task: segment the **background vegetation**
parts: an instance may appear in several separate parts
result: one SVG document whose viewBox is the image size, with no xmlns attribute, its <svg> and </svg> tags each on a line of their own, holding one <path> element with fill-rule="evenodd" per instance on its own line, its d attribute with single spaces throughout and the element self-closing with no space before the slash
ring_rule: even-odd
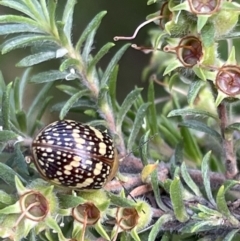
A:
<svg viewBox="0 0 240 241">
<path fill-rule="evenodd" d="M 240 69 L 237 62 L 239 56 L 237 47 L 239 6 L 236 2 L 220 1 L 148 1 L 84 1 L 24 0 L 1 0 L 0 32 L 2 36 L 0 89 L 1 103 L 0 121 L 2 128 L 0 133 L 1 151 L 0 174 L 0 238 L 14 240 L 136 240 L 222 240 L 227 241 L 239 239 L 239 173 L 238 169 L 239 149 L 239 121 L 238 110 L 240 91 Z M 114 141 L 120 161 L 119 172 L 116 178 L 97 191 L 74 191 L 68 188 L 57 187 L 41 179 L 33 163 L 28 163 L 33 139 L 43 126 L 54 120 L 71 118 L 102 129 L 107 128 Z M 131 36 L 137 26 L 146 16 L 151 24 L 144 26 L 136 39 L 122 36 Z"/>
</svg>

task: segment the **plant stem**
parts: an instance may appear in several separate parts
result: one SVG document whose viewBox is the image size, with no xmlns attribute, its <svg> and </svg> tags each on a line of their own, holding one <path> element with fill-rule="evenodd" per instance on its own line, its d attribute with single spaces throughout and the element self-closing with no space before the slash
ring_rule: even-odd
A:
<svg viewBox="0 0 240 241">
<path fill-rule="evenodd" d="M 221 121 L 220 126 L 222 138 L 222 145 L 225 168 L 226 170 L 225 175 L 227 179 L 233 179 L 236 175 L 238 172 L 236 157 L 233 150 L 233 141 L 232 136 L 228 137 L 230 136 L 225 135 L 225 130 L 228 125 L 228 112 L 227 108 L 226 103 L 222 102 L 218 107 L 218 113 L 220 121 Z"/>
</svg>

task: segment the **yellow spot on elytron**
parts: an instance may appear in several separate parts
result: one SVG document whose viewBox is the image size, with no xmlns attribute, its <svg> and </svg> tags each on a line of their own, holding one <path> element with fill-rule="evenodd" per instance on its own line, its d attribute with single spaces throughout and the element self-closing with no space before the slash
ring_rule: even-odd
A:
<svg viewBox="0 0 240 241">
<path fill-rule="evenodd" d="M 73 161 L 69 164 L 73 167 L 79 167 L 79 161 Z"/>
<path fill-rule="evenodd" d="M 79 144 L 85 144 L 86 143 L 85 139 L 81 138 L 75 138 L 74 141 Z"/>
<path fill-rule="evenodd" d="M 74 156 L 73 159 L 75 161 L 80 162 L 81 160 L 82 159 L 78 156 Z"/>
<path fill-rule="evenodd" d="M 94 182 L 95 181 L 91 178 L 86 178 L 83 183 L 78 183 L 77 186 L 79 188 L 83 188 L 88 186 Z"/>
<path fill-rule="evenodd" d="M 56 173 L 58 176 L 62 176 L 63 173 L 61 171 L 57 171 Z"/>
<path fill-rule="evenodd" d="M 85 164 L 89 165 L 92 165 L 92 161 L 90 160 L 87 160 L 86 159 Z"/>
<path fill-rule="evenodd" d="M 93 127 L 89 126 L 90 129 L 94 131 L 95 135 L 101 140 L 103 140 L 103 136 L 101 132 Z"/>
<path fill-rule="evenodd" d="M 79 138 L 81 136 L 77 133 L 73 132 L 72 135 L 74 138 Z"/>
<path fill-rule="evenodd" d="M 55 160 L 51 158 L 47 158 L 47 161 L 50 162 L 54 162 Z"/>
<path fill-rule="evenodd" d="M 76 147 L 79 149 L 84 149 L 84 146 L 81 144 L 76 144 Z"/>
<path fill-rule="evenodd" d="M 71 172 L 68 170 L 64 170 L 64 174 L 67 175 L 71 175 Z"/>
<path fill-rule="evenodd" d="M 101 172 L 103 167 L 102 162 L 98 163 L 97 163 L 93 172 L 95 176 L 100 174 Z"/>
<path fill-rule="evenodd" d="M 69 165 L 65 165 L 64 168 L 66 170 L 72 170 L 73 168 L 71 164 Z"/>
<path fill-rule="evenodd" d="M 106 153 L 106 144 L 102 142 L 100 142 L 99 145 L 99 150 L 98 150 L 101 155 L 105 155 Z"/>
</svg>

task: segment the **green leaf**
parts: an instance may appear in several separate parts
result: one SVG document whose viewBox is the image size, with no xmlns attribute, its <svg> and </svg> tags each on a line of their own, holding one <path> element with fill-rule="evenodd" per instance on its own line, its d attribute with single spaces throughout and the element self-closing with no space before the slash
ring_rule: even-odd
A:
<svg viewBox="0 0 240 241">
<path fill-rule="evenodd" d="M 165 214 L 161 216 L 155 223 L 151 229 L 151 230 L 148 237 L 148 241 L 151 241 L 156 240 L 157 235 L 158 235 L 160 230 L 161 230 L 163 225 L 168 222 L 173 220 L 173 218 L 171 214 Z"/>
<path fill-rule="evenodd" d="M 76 45 L 76 51 L 79 52 L 82 46 L 82 45 L 87 38 L 90 33 L 98 28 L 100 24 L 102 19 L 106 14 L 107 12 L 105 11 L 103 11 L 101 12 L 95 16 L 93 20 L 89 23 L 81 35 L 81 36 Z"/>
<path fill-rule="evenodd" d="M 155 200 L 157 203 L 158 207 L 162 210 L 166 212 L 168 211 L 168 209 L 164 203 L 162 202 L 160 192 L 158 178 L 157 170 L 154 170 L 151 174 L 151 183 L 154 194 Z"/>
<path fill-rule="evenodd" d="M 131 130 L 130 136 L 129 136 L 127 144 L 127 149 L 128 151 L 132 150 L 134 143 L 139 131 L 142 126 L 144 117 L 145 117 L 146 113 L 147 110 L 150 104 L 148 103 L 143 103 L 138 110 L 136 114 L 134 122 L 132 127 Z"/>
<path fill-rule="evenodd" d="M 192 159 L 196 164 L 200 166 L 201 165 L 202 155 L 200 148 L 195 137 L 190 131 L 188 128 L 182 127 L 180 130 L 183 140 L 184 144 L 184 148 L 186 155 L 187 153 L 188 158 Z"/>
<path fill-rule="evenodd" d="M 1 190 L 0 191 L 0 203 L 2 203 L 10 205 L 14 203 L 14 199 L 7 193 Z"/>
<path fill-rule="evenodd" d="M 182 63 L 178 60 L 177 59 L 172 61 L 167 65 L 167 66 L 163 74 L 163 76 L 167 75 L 168 74 L 172 71 L 181 66 L 182 66 Z"/>
<path fill-rule="evenodd" d="M 54 51 L 50 51 L 46 52 L 41 52 L 36 54 L 30 55 L 24 58 L 15 65 L 18 67 L 26 67 L 35 65 L 39 63 L 46 62 L 44 61 L 50 60 L 56 58 L 56 52 Z"/>
<path fill-rule="evenodd" d="M 82 58 L 86 64 L 92 59 L 91 54 L 90 54 L 93 48 L 94 38 L 96 34 L 96 30 L 93 30 L 88 36 L 86 40 L 81 54 Z"/>
<path fill-rule="evenodd" d="M 6 41 L 2 44 L 2 54 L 5 54 L 15 49 L 30 46 L 36 44 L 36 42 L 53 41 L 55 41 L 53 37 L 52 36 L 48 36 L 35 34 L 25 34 L 27 35 L 18 36 L 10 39 Z"/>
<path fill-rule="evenodd" d="M 53 82 L 51 82 L 49 83 L 44 85 L 44 87 L 39 91 L 37 95 L 34 99 L 30 107 L 29 108 L 27 115 L 27 119 L 31 119 L 34 118 L 34 115 L 36 112 L 40 107 L 46 98 L 46 96 L 53 84 Z"/>
<path fill-rule="evenodd" d="M 28 24 L 6 24 L 4 25 L 0 25 L 0 35 L 4 35 L 20 33 L 28 32 L 35 33 L 44 33 L 43 31 L 37 28 L 32 28 L 34 27 Z"/>
<path fill-rule="evenodd" d="M 219 188 L 216 198 L 216 202 L 218 211 L 224 215 L 229 221 L 232 225 L 237 226 L 239 225 L 239 221 L 232 215 L 228 207 L 225 197 L 226 192 L 232 187 L 239 184 L 239 182 L 235 181 L 229 181 L 227 182 Z"/>
<path fill-rule="evenodd" d="M 23 131 L 21 132 L 26 133 L 27 129 L 27 121 L 25 112 L 22 110 L 20 110 L 16 112 L 16 117 L 19 127 L 20 131 Z"/>
<path fill-rule="evenodd" d="M 88 74 L 91 73 L 93 69 L 102 57 L 107 54 L 111 47 L 112 49 L 112 47 L 116 45 L 113 43 L 108 43 L 104 45 L 98 52 L 94 57 L 89 63 L 88 65 L 87 72 Z"/>
<path fill-rule="evenodd" d="M 185 108 L 183 109 L 176 109 L 171 111 L 167 116 L 168 117 L 181 116 L 185 117 L 186 116 L 192 116 L 206 118 L 212 118 L 217 120 L 218 118 L 217 116 L 211 113 L 200 109 Z"/>
<path fill-rule="evenodd" d="M 127 44 L 125 45 L 119 50 L 118 51 L 111 60 L 107 67 L 107 68 L 104 73 L 101 80 L 101 86 L 103 86 L 107 84 L 110 76 L 116 65 L 126 50 L 130 45 L 131 44 Z"/>
<path fill-rule="evenodd" d="M 221 142 L 222 138 L 220 134 L 216 131 L 213 129 L 209 127 L 204 123 L 199 121 L 193 120 L 186 120 L 181 123 L 179 123 L 179 126 L 184 126 L 191 129 L 195 129 L 195 130 L 203 132 L 209 134 L 211 136 L 216 138 L 217 140 L 217 141 Z"/>
<path fill-rule="evenodd" d="M 33 27 L 34 28 L 40 29 L 40 30 L 42 29 L 39 23 L 38 23 L 31 19 L 27 17 L 20 16 L 14 15 L 0 15 L 0 23 L 8 23 L 27 24 Z"/>
<path fill-rule="evenodd" d="M 2 113 L 3 125 L 3 129 L 6 130 L 10 130 L 10 98 L 12 87 L 12 82 L 10 82 L 7 86 L 6 90 L 5 90 L 3 95 L 2 98 Z"/>
<path fill-rule="evenodd" d="M 175 215 L 177 220 L 181 222 L 186 222 L 189 218 L 189 217 L 186 211 L 183 200 L 182 187 L 179 177 L 175 177 L 171 184 L 170 189 L 170 195 Z"/>
<path fill-rule="evenodd" d="M 238 123 L 235 123 L 231 124 L 226 127 L 225 131 L 240 131 L 240 123 L 236 122 Z"/>
<path fill-rule="evenodd" d="M 224 238 L 222 241 L 232 241 L 235 235 L 235 234 L 239 232 L 239 229 L 234 229 L 228 233 Z"/>
<path fill-rule="evenodd" d="M 59 205 L 61 209 L 66 209 L 70 208 L 75 207 L 86 202 L 86 200 L 78 196 L 69 195 L 61 194 L 58 196 L 59 200 Z"/>
<path fill-rule="evenodd" d="M 198 18 L 197 21 L 197 32 L 203 34 L 204 36 L 204 29 L 203 31 L 202 29 L 204 26 L 205 24 L 205 28 L 206 27 L 205 23 L 206 24 L 208 20 L 211 15 L 198 15 L 197 18 Z M 207 32 L 205 29 L 205 34 L 206 36 L 206 32 Z M 214 41 L 214 37 L 213 35 L 213 39 Z M 201 29 L 202 31 L 201 33 Z"/>
<path fill-rule="evenodd" d="M 35 19 L 35 15 L 30 11 L 29 12 L 29 8 L 26 5 L 22 4 L 18 1 L 10 0 L 2 0 L 0 3 L 0 5 L 8 7 L 16 10 L 22 13 L 23 13 L 33 19 Z"/>
<path fill-rule="evenodd" d="M 116 119 L 116 127 L 119 129 L 117 130 L 121 130 L 123 121 L 127 113 L 130 109 L 133 104 L 136 100 L 142 90 L 143 89 L 137 88 L 139 89 L 132 90 L 127 96 L 124 100 L 118 112 Z"/>
<path fill-rule="evenodd" d="M 208 163 L 211 155 L 211 151 L 210 151 L 203 157 L 201 169 L 202 173 L 203 182 L 206 194 L 209 201 L 214 205 L 215 205 L 215 201 L 212 194 L 210 180 L 209 169 L 209 165 Z"/>
<path fill-rule="evenodd" d="M 66 77 L 69 73 L 67 72 L 61 72 L 57 70 L 49 70 L 51 71 L 42 72 L 33 76 L 31 79 L 31 82 L 39 83 L 43 83 L 55 81 L 56 80 L 65 79 Z"/>
<path fill-rule="evenodd" d="M 61 84 L 62 85 L 57 85 L 56 88 L 65 93 L 71 96 L 77 93 L 78 91 L 79 90 L 75 87 L 69 85 Z"/>
<path fill-rule="evenodd" d="M 48 6 L 46 2 L 46 0 L 40 0 L 40 3 L 43 14 L 46 20 L 46 22 L 49 22 L 50 20 L 49 11 L 48 10 Z"/>
<path fill-rule="evenodd" d="M 18 135 L 15 133 L 9 130 L 3 130 L 1 131 L 0 132 L 0 142 L 6 142 L 8 141 L 17 139 Z"/>
<path fill-rule="evenodd" d="M 69 45 L 69 41 L 64 31 L 64 23 L 60 21 L 57 21 L 56 24 L 57 24 L 58 36 L 60 40 L 62 46 L 67 46 Z"/>
<path fill-rule="evenodd" d="M 151 103 L 149 109 L 147 117 L 148 118 L 148 122 L 152 124 L 150 126 L 151 130 L 151 133 L 155 134 L 156 133 L 158 132 L 158 130 L 157 115 L 156 110 L 155 97 L 154 82 L 152 81 L 151 80 L 148 89 L 148 102 Z"/>
<path fill-rule="evenodd" d="M 88 93 L 88 90 L 82 90 L 80 91 L 75 94 L 67 101 L 63 107 L 60 112 L 59 117 L 61 120 L 64 119 L 64 118 L 70 109 L 73 105 L 73 104 L 77 102 L 79 98 L 80 98 Z"/>
<path fill-rule="evenodd" d="M 215 41 L 214 37 L 215 33 L 215 27 L 213 23 L 208 23 L 202 28 L 201 35 L 201 39 L 203 43 L 204 47 L 208 48 L 209 47 L 213 45 Z"/>
<path fill-rule="evenodd" d="M 78 66 L 80 64 L 79 61 L 79 60 L 71 58 L 67 58 L 69 59 L 64 60 L 61 65 L 60 64 L 59 70 L 62 72 L 72 67 Z"/>
<path fill-rule="evenodd" d="M 195 101 L 197 97 L 199 92 L 201 89 L 205 84 L 206 83 L 201 80 L 196 80 L 198 81 L 194 81 L 190 84 L 187 96 L 187 99 L 190 106 L 193 106 Z"/>
<path fill-rule="evenodd" d="M 185 182 L 188 186 L 195 194 L 196 196 L 200 197 L 202 196 L 201 192 L 199 188 L 193 180 L 189 174 L 187 170 L 185 162 L 183 162 L 181 166 L 181 175 Z"/>
<path fill-rule="evenodd" d="M 138 150 L 139 148 L 140 157 L 142 161 L 144 166 L 148 165 L 149 164 L 148 161 L 148 144 L 149 140 L 150 130 L 149 130 L 141 137 L 139 146 Z"/>
<path fill-rule="evenodd" d="M 55 16 L 56 9 L 57 3 L 57 1 L 53 0 L 49 0 L 48 3 L 48 9 L 49 17 L 50 21 L 49 19 L 50 26 L 54 34 L 55 33 L 56 33 L 57 28 L 55 22 L 56 17 Z"/>
<path fill-rule="evenodd" d="M 47 96 L 49 97 L 46 97 L 43 101 L 41 105 L 37 110 L 36 122 L 34 124 L 31 130 L 30 129 L 30 134 L 33 135 L 35 131 L 38 126 L 41 119 L 42 119 L 43 115 L 45 112 L 50 102 L 53 98 L 52 96 Z"/>
<path fill-rule="evenodd" d="M 15 180 L 14 182 L 15 178 L 13 177 L 18 176 L 23 183 L 26 184 L 27 182 L 12 169 L 3 163 L 0 162 L 0 177 L 3 181 L 9 185 L 12 185 L 10 186 L 15 187 Z"/>
<path fill-rule="evenodd" d="M 70 45 L 71 41 L 71 35 L 72 27 L 73 17 L 74 7 L 76 3 L 76 0 L 68 0 L 64 8 L 63 17 L 62 16 L 62 21 L 64 24 L 64 31 L 67 38 L 69 42 Z"/>
<path fill-rule="evenodd" d="M 113 110 L 114 111 L 116 111 L 117 110 L 119 106 L 116 100 L 117 100 L 116 95 L 116 85 L 118 73 L 119 67 L 120 66 L 116 65 L 113 70 L 110 76 L 109 77 L 108 85 L 109 87 L 109 95 L 111 99 Z M 115 116 L 117 115 L 116 113 Z"/>
<path fill-rule="evenodd" d="M 117 206 L 122 207 L 131 207 L 135 205 L 135 202 L 133 200 L 121 197 L 121 196 L 108 192 L 107 194 L 108 196 L 111 201 L 111 203 Z"/>
</svg>

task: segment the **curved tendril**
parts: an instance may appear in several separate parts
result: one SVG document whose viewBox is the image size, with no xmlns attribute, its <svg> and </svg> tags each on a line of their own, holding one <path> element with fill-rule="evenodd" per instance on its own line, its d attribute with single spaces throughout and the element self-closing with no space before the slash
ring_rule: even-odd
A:
<svg viewBox="0 0 240 241">
<path fill-rule="evenodd" d="M 163 16 L 159 16 L 152 18 L 144 22 L 138 26 L 133 35 L 129 37 L 123 36 L 116 36 L 114 37 L 114 41 L 123 40 L 131 40 L 135 38 L 141 28 L 149 23 L 159 19 L 163 18 Z"/>
</svg>

